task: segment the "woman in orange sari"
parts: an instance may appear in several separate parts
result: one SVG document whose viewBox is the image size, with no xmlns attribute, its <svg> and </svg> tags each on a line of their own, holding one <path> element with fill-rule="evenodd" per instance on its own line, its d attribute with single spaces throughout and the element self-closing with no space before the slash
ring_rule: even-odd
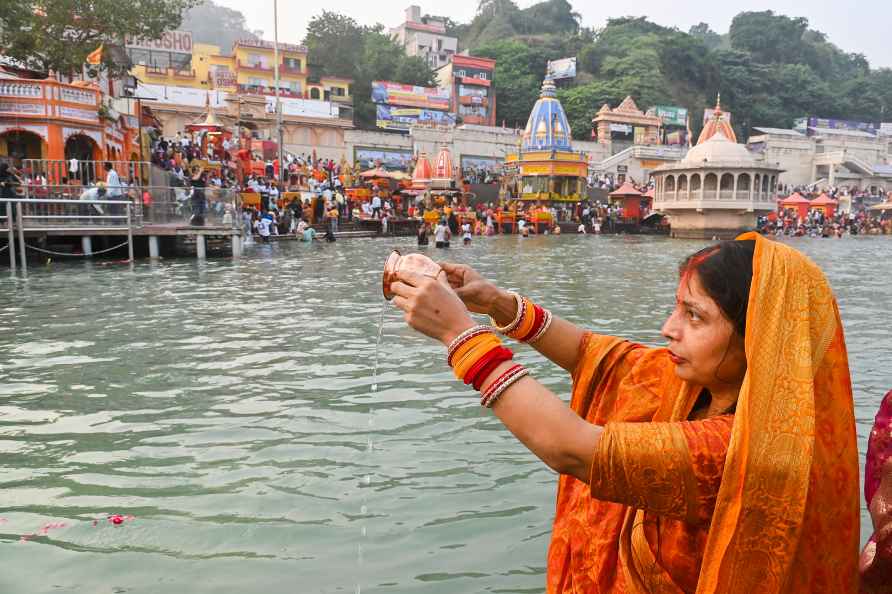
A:
<svg viewBox="0 0 892 594">
<path fill-rule="evenodd" d="M 449 283 L 412 272 L 400 272 L 392 288 L 410 326 L 449 345 L 448 358 L 458 377 L 482 391 L 482 400 L 529 449 L 560 474 L 553 531 L 548 554 L 547 585 L 548 593 L 844 593 L 857 591 L 859 534 L 858 465 L 852 395 L 844 336 L 835 299 L 822 272 L 799 252 L 751 233 L 698 252 L 682 265 L 675 309 L 661 329 L 669 348 L 652 348 L 586 332 L 517 295 L 500 290 L 466 266 L 443 264 Z M 487 313 L 506 335 L 525 341 L 573 375 L 573 392 L 569 406 L 510 361 L 510 354 L 486 328 L 476 327 L 468 312 Z"/>
</svg>

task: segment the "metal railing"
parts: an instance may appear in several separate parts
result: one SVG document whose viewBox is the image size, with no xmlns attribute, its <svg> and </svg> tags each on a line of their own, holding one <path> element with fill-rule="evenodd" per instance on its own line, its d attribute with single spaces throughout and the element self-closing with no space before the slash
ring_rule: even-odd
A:
<svg viewBox="0 0 892 594">
<path fill-rule="evenodd" d="M 25 159 L 22 163 L 22 170 L 27 180 L 35 181 L 40 179 L 40 183 L 36 187 L 44 183 L 50 185 L 87 186 L 107 180 L 107 172 L 104 166 L 108 161 L 117 173 L 121 181 L 130 185 L 139 185 L 148 184 L 151 167 L 150 162 L 140 161 L 111 161 L 77 160 Z"/>
<path fill-rule="evenodd" d="M 204 202 L 198 199 L 195 192 L 202 192 L 188 187 L 162 186 L 135 186 L 122 188 L 119 196 L 110 197 L 108 189 L 97 186 L 63 185 L 41 185 L 27 184 L 22 186 L 23 198 L 30 200 L 44 201 L 39 208 L 47 215 L 61 214 L 67 203 L 92 205 L 92 209 L 80 209 L 100 216 L 105 214 L 104 201 L 119 208 L 124 204 L 130 205 L 134 226 L 178 224 L 188 225 L 194 214 L 204 214 L 204 224 L 237 228 L 241 209 L 241 196 L 235 189 L 211 187 L 204 189 Z M 102 220 L 94 217 L 95 222 Z"/>
<path fill-rule="evenodd" d="M 1 198 L 0 203 L 0 212 L 4 213 L 7 242 L 11 272 L 16 273 L 16 251 L 15 238 L 17 233 L 18 241 L 19 263 L 23 274 L 27 276 L 27 249 L 50 255 L 69 256 L 73 254 L 54 252 L 25 243 L 25 232 L 37 231 L 44 232 L 56 230 L 94 232 L 100 229 L 126 231 L 128 241 L 103 251 L 111 251 L 126 244 L 128 248 L 128 260 L 133 263 L 133 227 L 132 204 L 126 201 L 106 200 L 94 200 L 87 202 L 69 200 L 17 198 Z M 98 255 L 103 252 L 92 252 L 84 255 Z"/>
</svg>

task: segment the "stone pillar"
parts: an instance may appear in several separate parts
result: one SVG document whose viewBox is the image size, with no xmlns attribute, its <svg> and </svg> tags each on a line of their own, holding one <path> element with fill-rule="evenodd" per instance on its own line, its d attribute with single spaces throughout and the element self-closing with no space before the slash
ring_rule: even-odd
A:
<svg viewBox="0 0 892 594">
<path fill-rule="evenodd" d="M 231 235 L 231 241 L 232 257 L 235 259 L 240 258 L 241 254 L 241 237 L 238 235 Z"/>
<path fill-rule="evenodd" d="M 89 236 L 82 236 L 82 250 L 83 254 L 89 256 L 93 254 L 92 245 L 92 238 Z"/>
<path fill-rule="evenodd" d="M 196 236 L 196 248 L 197 258 L 200 260 L 206 260 L 206 239 L 204 235 L 200 234 Z"/>
<path fill-rule="evenodd" d="M 159 240 L 158 236 L 149 236 L 148 240 L 149 254 L 150 259 L 157 259 L 160 257 Z"/>
<path fill-rule="evenodd" d="M 738 184 L 738 179 L 740 174 L 738 173 L 733 175 L 732 198 L 731 196 L 732 201 L 737 199 Z"/>
<path fill-rule="evenodd" d="M 747 172 L 750 178 L 750 190 L 749 199 L 752 204 L 755 198 L 755 176 L 754 172 L 750 171 L 751 172 Z"/>
</svg>

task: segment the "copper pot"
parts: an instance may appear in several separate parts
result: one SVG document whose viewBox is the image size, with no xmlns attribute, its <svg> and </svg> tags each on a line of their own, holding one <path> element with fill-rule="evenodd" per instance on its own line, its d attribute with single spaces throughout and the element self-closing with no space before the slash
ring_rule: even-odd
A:
<svg viewBox="0 0 892 594">
<path fill-rule="evenodd" d="M 445 273 L 439 265 L 427 256 L 417 253 L 408 254 L 404 256 L 397 250 L 393 250 L 385 262 L 382 280 L 382 288 L 385 299 L 390 300 L 395 296 L 391 289 L 391 284 L 397 280 L 397 276 L 400 271 L 409 271 L 436 279 L 448 285 Z"/>
</svg>

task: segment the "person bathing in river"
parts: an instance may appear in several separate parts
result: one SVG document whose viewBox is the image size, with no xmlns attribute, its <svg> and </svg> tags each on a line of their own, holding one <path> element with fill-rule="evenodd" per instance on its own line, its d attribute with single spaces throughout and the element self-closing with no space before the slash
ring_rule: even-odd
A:
<svg viewBox="0 0 892 594">
<path fill-rule="evenodd" d="M 499 289 L 468 266 L 444 263 L 448 283 L 405 270 L 392 285 L 395 303 L 411 327 L 447 345 L 447 358 L 457 377 L 481 392 L 481 399 L 524 445 L 559 474 L 555 516 L 547 559 L 547 593 L 554 594 L 654 593 L 789 594 L 856 592 L 858 588 L 859 472 L 852 393 L 843 332 L 834 295 L 819 267 L 790 247 L 750 233 L 697 252 L 682 263 L 674 308 L 661 329 L 668 347 L 652 348 L 581 329 L 519 295 Z M 494 330 L 530 345 L 572 375 L 573 389 L 569 406 L 515 363 Z M 495 327 L 476 326 L 469 313 L 489 314 Z"/>
</svg>

